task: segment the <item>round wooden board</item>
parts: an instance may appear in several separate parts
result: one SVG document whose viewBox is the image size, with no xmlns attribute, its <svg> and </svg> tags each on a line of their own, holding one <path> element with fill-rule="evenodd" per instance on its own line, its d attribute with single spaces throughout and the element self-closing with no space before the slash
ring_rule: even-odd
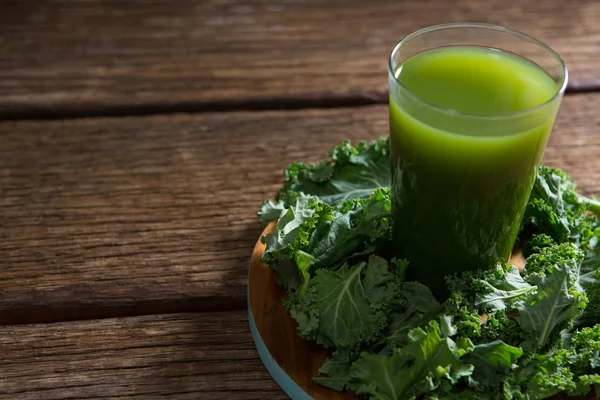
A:
<svg viewBox="0 0 600 400">
<path fill-rule="evenodd" d="M 313 379 L 328 356 L 328 351 L 314 344 L 302 339 L 298 335 L 296 321 L 291 318 L 283 307 L 282 300 L 286 295 L 284 288 L 277 283 L 276 273 L 260 260 L 265 250 L 265 246 L 259 238 L 252 255 L 249 274 L 248 299 L 250 328 L 259 354 L 266 367 L 275 380 L 292 400 L 338 400 L 347 399 L 359 400 L 358 396 L 350 392 L 337 392 L 316 384 Z M 525 264 L 522 253 L 516 251 L 511 258 L 510 262 L 522 270 Z M 272 232 L 276 226 L 274 221 L 264 229 L 261 237 Z"/>
</svg>

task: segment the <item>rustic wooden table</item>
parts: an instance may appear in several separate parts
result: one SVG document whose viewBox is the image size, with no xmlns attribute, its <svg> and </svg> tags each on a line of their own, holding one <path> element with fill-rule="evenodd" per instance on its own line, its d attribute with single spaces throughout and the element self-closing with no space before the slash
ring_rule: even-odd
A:
<svg viewBox="0 0 600 400">
<path fill-rule="evenodd" d="M 250 337 L 246 309 L 247 270 L 251 251 L 262 228 L 255 216 L 261 200 L 272 196 L 283 178 L 282 169 L 293 160 L 314 161 L 324 156 L 326 149 L 344 139 L 368 139 L 387 134 L 386 58 L 395 41 L 418 28 L 442 22 L 473 21 L 496 23 L 527 32 L 547 42 L 563 56 L 571 72 L 571 81 L 544 161 L 570 171 L 584 193 L 600 195 L 600 3 L 594 0 L 546 1 L 490 0 L 338 1 L 154 0 L 138 1 L 0 0 L 0 399 L 90 399 L 94 398 L 179 399 L 268 399 L 285 397 L 261 364 Z"/>
</svg>

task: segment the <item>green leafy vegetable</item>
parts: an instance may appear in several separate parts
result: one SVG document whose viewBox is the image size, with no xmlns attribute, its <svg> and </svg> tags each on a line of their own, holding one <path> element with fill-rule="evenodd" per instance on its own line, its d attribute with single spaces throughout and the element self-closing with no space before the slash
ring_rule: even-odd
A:
<svg viewBox="0 0 600 400">
<path fill-rule="evenodd" d="M 375 399 L 395 400 L 416 397 L 436 389 L 445 380 L 453 384 L 463 377 L 471 375 L 473 371 L 473 366 L 463 361 L 464 355 L 470 352 L 473 348 L 472 343 L 467 338 L 450 339 L 456 333 L 455 328 L 451 325 L 449 317 L 441 317 L 441 325 L 432 320 L 425 329 L 417 328 L 410 331 L 408 335 L 409 341 L 407 345 L 394 351 L 392 355 L 388 357 L 380 355 L 365 353 L 351 367 L 350 387 L 359 394 L 366 394 Z"/>
<path fill-rule="evenodd" d="M 291 306 L 290 313 L 298 322 L 301 336 L 314 340 L 328 347 L 335 346 L 341 348 L 356 348 L 363 343 L 377 340 L 387 321 L 387 312 L 398 292 L 399 286 L 394 273 L 388 271 L 388 262 L 376 256 L 371 256 L 368 263 L 361 263 L 351 268 L 346 264 L 336 271 L 322 270 L 317 271 L 315 277 L 310 280 L 305 293 L 299 302 Z"/>
<path fill-rule="evenodd" d="M 280 284 L 284 284 L 287 288 L 296 289 L 308 279 L 308 271 L 299 267 L 292 261 L 296 253 L 298 247 L 305 247 L 308 243 L 308 232 L 314 230 L 316 226 L 318 215 L 316 212 L 320 210 L 319 205 L 319 201 L 314 197 L 301 194 L 297 197 L 295 205 L 288 208 L 282 212 L 277 224 L 274 232 L 262 238 L 262 242 L 266 244 L 266 249 L 261 259 L 266 262 L 277 271 Z"/>
<path fill-rule="evenodd" d="M 589 304 L 585 309 L 582 318 L 578 321 L 578 325 L 594 325 L 600 323 L 600 230 L 597 230 L 595 237 L 591 241 L 590 248 L 581 265 L 580 283 L 589 299 Z"/>
<path fill-rule="evenodd" d="M 516 319 L 522 329 L 529 333 L 534 346 L 540 348 L 544 346 L 552 333 L 558 335 L 562 329 L 567 329 L 571 327 L 575 317 L 579 316 L 587 303 L 587 299 L 579 284 L 578 266 L 575 261 L 568 259 L 555 264 L 548 264 L 544 274 L 533 275 L 530 279 L 539 288 L 524 299 L 518 302 L 517 307 L 518 312 Z"/>
<path fill-rule="evenodd" d="M 334 352 L 332 357 L 327 360 L 319 370 L 320 376 L 314 378 L 314 381 L 322 385 L 338 391 L 344 390 L 348 385 L 350 378 L 350 369 L 353 362 L 358 357 L 352 357 L 352 353 L 348 350 L 342 348 Z"/>
<path fill-rule="evenodd" d="M 575 184 L 567 174 L 563 171 L 545 166 L 540 166 L 537 176 L 525 214 L 523 222 L 524 226 L 533 225 L 538 233 L 545 233 L 559 243 L 570 241 L 584 247 L 589 239 L 596 219 L 591 219 L 586 215 L 586 211 L 591 211 L 600 216 L 599 202 L 581 195 L 577 193 Z"/>
<path fill-rule="evenodd" d="M 320 222 L 310 234 L 307 245 L 298 249 L 295 260 L 299 267 L 314 269 L 332 266 L 350 256 L 357 253 L 364 253 L 366 249 L 373 250 L 369 245 L 381 241 L 389 240 L 391 235 L 390 228 L 391 198 L 389 190 L 377 189 L 367 198 L 350 201 L 336 208 L 323 204 L 319 214 Z"/>
<path fill-rule="evenodd" d="M 562 392 L 570 396 L 586 395 L 600 384 L 600 220 L 600 201 L 577 194 L 575 184 L 564 171 L 544 166 L 540 167 L 521 227 L 519 242 L 528 261 L 523 272 L 499 259 L 497 267 L 446 277 L 450 297 L 440 304 L 427 286 L 406 280 L 407 260 L 388 260 L 391 243 L 391 210 L 389 141 L 383 138 L 369 143 L 359 143 L 355 148 L 345 141 L 331 151 L 329 159 L 316 165 L 293 164 L 286 171 L 286 180 L 276 199 L 264 201 L 258 217 L 264 223 L 277 220 L 274 232 L 262 238 L 267 247 L 262 260 L 275 270 L 288 295 L 284 302 L 290 314 L 298 323 L 298 335 L 330 349 L 331 354 L 314 381 L 333 390 L 349 390 L 371 399 L 394 400 L 414 399 L 437 400 L 532 400 L 549 398 Z"/>
<path fill-rule="evenodd" d="M 598 355 L 600 348 L 600 325 L 592 328 L 584 328 L 573 333 L 566 346 L 559 346 L 554 352 L 541 354 L 530 354 L 518 368 L 513 370 L 505 380 L 509 385 L 513 394 L 524 392 L 528 393 L 526 399 L 542 399 L 551 397 L 563 391 L 572 396 L 582 396 L 588 394 L 592 387 L 596 387 L 600 382 Z"/>
<path fill-rule="evenodd" d="M 283 212 L 287 209 L 282 201 L 280 202 L 272 200 L 266 200 L 262 205 L 258 213 L 258 217 L 260 221 L 266 224 L 277 219 L 281 217 Z"/>
<path fill-rule="evenodd" d="M 472 298 L 468 299 L 478 308 L 482 311 L 499 310 L 504 310 L 517 299 L 537 289 L 537 287 L 529 284 L 522 278 L 518 269 L 510 264 L 498 265 L 492 269 L 465 273 L 457 277 L 452 277 L 447 280 L 452 291 L 466 294 Z"/>
<path fill-rule="evenodd" d="M 474 365 L 474 371 L 470 381 L 472 386 L 498 386 L 506 373 L 516 367 L 516 361 L 522 356 L 523 352 L 521 348 L 510 346 L 499 340 L 491 342 L 477 345 L 464 361 Z"/>
<path fill-rule="evenodd" d="M 298 194 L 295 203 L 282 211 L 274 232 L 264 237 L 262 241 L 268 245 L 262 260 L 278 271 L 280 280 L 288 289 L 297 289 L 303 285 L 318 268 L 335 268 L 348 257 L 367 253 L 373 250 L 377 242 L 389 240 L 390 234 L 390 226 L 391 202 L 389 189 L 376 189 L 369 197 L 346 202 L 338 206 L 330 206 L 316 197 Z"/>
<path fill-rule="evenodd" d="M 308 165 L 301 163 L 292 164 L 286 171 L 286 180 L 282 189 L 278 195 L 278 199 L 285 201 L 299 192 L 317 196 L 323 201 L 332 205 L 340 204 L 346 201 L 371 195 L 375 189 L 390 186 L 391 179 L 389 149 L 389 139 L 381 138 L 370 143 L 360 142 L 354 148 L 347 140 L 336 147 L 330 152 L 330 158 L 318 164 Z"/>
<path fill-rule="evenodd" d="M 386 338 L 386 342 L 394 347 L 404 345 L 408 340 L 408 334 L 411 329 L 420 325 L 423 325 L 437 316 L 441 309 L 441 306 L 427 287 L 417 282 L 406 282 L 402 288 L 402 301 L 405 305 L 401 311 L 396 310 L 391 314 Z"/>
</svg>

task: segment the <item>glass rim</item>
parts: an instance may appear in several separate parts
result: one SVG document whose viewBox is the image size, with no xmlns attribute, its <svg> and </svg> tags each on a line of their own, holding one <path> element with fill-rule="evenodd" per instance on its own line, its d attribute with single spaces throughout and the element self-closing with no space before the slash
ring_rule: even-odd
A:
<svg viewBox="0 0 600 400">
<path fill-rule="evenodd" d="M 465 117 L 477 119 L 489 119 L 513 117 L 527 114 L 544 107 L 552 103 L 565 92 L 569 77 L 568 70 L 565 63 L 558 53 L 545 43 L 527 34 L 497 25 L 484 23 L 447 23 L 435 25 L 420 29 L 406 36 L 395 45 L 390 54 L 388 62 L 388 73 L 392 75 L 395 82 L 398 85 L 412 97 L 416 100 L 425 105 L 438 111 L 458 117 Z M 495 114 L 486 115 L 465 113 L 455 109 L 438 106 L 422 98 L 406 87 L 397 77 L 392 64 L 395 56 L 402 46 L 412 39 L 426 33 L 432 32 L 445 29 L 453 29 L 456 28 L 474 28 L 492 30 L 510 34 L 534 44 L 542 48 L 558 61 L 562 74 L 561 81 L 558 88 L 551 98 L 541 104 L 521 110 Z"/>
</svg>

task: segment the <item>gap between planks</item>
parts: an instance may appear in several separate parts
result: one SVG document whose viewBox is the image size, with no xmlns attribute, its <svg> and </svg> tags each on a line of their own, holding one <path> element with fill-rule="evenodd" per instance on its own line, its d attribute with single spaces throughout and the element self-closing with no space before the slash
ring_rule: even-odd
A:
<svg viewBox="0 0 600 400">
<path fill-rule="evenodd" d="M 40 304 L 17 306 L 11 309 L 2 311 L 2 316 L 0 320 L 0 327 L 5 326 L 39 324 L 50 324 L 67 322 L 150 316 L 162 314 L 167 315 L 185 313 L 212 313 L 233 312 L 247 309 L 247 302 L 236 299 L 212 299 L 204 297 L 194 297 L 168 300 L 157 300 L 133 301 L 128 305 L 117 304 L 113 305 L 92 304 L 88 305 L 75 304 L 47 305 Z"/>
<path fill-rule="evenodd" d="M 75 103 L 53 108 L 34 106 L 28 107 L 5 105 L 0 110 L 0 123 L 4 121 L 39 120 L 56 120 L 101 117 L 121 117 L 163 115 L 183 113 L 191 114 L 213 112 L 263 111 L 276 110 L 296 110 L 321 108 L 326 109 L 333 108 L 356 107 L 380 104 L 386 104 L 388 100 L 388 91 L 366 91 L 345 95 L 335 95 L 324 93 L 309 93 L 302 95 L 208 102 L 202 101 L 182 101 L 125 105 L 91 104 L 82 105 Z M 600 79 L 570 82 L 565 95 L 571 95 L 585 93 L 600 92 Z"/>
</svg>

